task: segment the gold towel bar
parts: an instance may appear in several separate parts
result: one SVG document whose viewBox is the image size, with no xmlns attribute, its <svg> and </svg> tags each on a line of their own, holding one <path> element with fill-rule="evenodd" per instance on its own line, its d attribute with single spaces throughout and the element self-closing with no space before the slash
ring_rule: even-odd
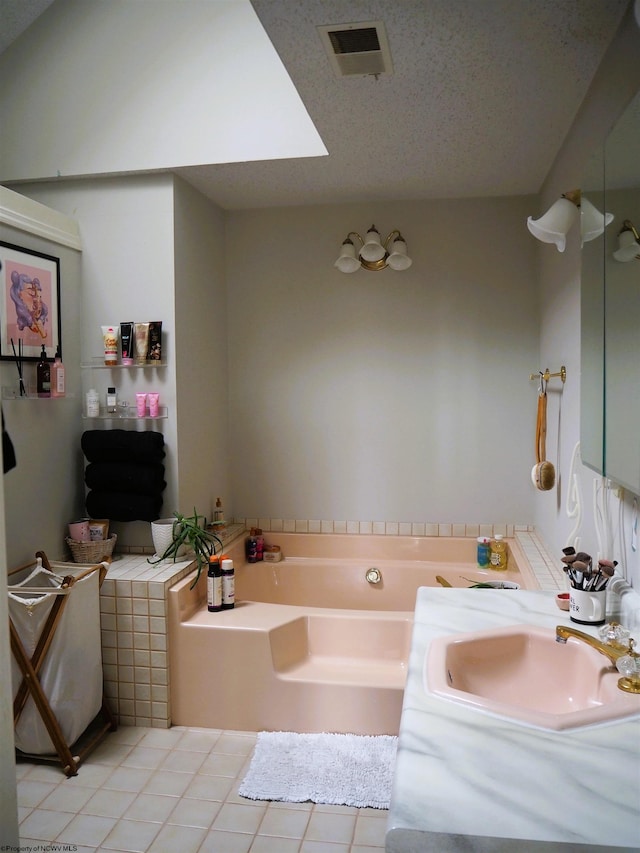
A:
<svg viewBox="0 0 640 853">
<path fill-rule="evenodd" d="M 566 368 L 563 364 L 559 372 L 550 373 L 548 368 L 543 372 L 534 373 L 530 374 L 530 380 L 538 379 L 541 378 L 548 382 L 549 378 L 560 377 L 564 384 L 566 380 Z"/>
</svg>

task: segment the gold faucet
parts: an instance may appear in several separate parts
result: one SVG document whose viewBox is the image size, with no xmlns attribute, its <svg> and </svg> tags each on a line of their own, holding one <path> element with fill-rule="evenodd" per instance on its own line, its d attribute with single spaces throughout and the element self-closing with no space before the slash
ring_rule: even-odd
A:
<svg viewBox="0 0 640 853">
<path fill-rule="evenodd" d="M 640 656 L 634 649 L 635 640 L 629 639 L 627 647 L 615 640 L 604 642 L 575 628 L 559 624 L 556 628 L 556 642 L 566 643 L 568 638 L 572 637 L 585 643 L 606 657 L 625 677 L 618 679 L 618 687 L 625 692 L 640 694 Z"/>
<path fill-rule="evenodd" d="M 628 648 L 614 641 L 607 643 L 601 641 L 586 633 L 572 627 L 559 624 L 556 628 L 556 642 L 565 643 L 570 636 L 584 642 L 608 658 L 614 666 L 618 659 L 622 656 L 628 653 Z"/>
</svg>

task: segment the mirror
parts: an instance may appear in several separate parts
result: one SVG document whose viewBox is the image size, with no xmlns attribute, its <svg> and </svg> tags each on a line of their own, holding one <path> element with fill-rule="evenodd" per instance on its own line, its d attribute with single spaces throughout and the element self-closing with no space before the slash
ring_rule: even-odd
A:
<svg viewBox="0 0 640 853">
<path fill-rule="evenodd" d="M 629 219 L 637 229 L 640 225 L 640 92 L 627 108 L 606 139 L 604 152 L 605 198 L 606 209 L 614 213 L 614 223 L 605 231 L 604 283 L 604 474 L 636 494 L 640 494 L 640 262 L 633 254 L 627 263 L 613 257 L 619 246 L 619 233 Z"/>
<path fill-rule="evenodd" d="M 580 444 L 582 462 L 600 474 L 604 474 L 604 325 L 605 307 L 604 284 L 604 239 L 597 239 L 583 243 L 581 257 L 581 376 Z M 604 149 L 600 148 L 590 158 L 582 182 L 582 192 L 600 212 L 605 210 L 604 189 Z M 607 230 L 616 229 L 616 219 Z"/>
</svg>

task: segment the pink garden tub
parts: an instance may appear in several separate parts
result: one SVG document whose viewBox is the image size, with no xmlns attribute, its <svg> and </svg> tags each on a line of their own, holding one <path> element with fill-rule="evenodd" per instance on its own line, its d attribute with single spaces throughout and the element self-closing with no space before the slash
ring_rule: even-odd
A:
<svg viewBox="0 0 640 853">
<path fill-rule="evenodd" d="M 515 540 L 509 540 L 509 571 L 477 570 L 474 538 L 272 533 L 267 542 L 280 545 L 285 558 L 280 562 L 245 563 L 243 538 L 225 550 L 234 561 L 236 576 L 236 608 L 212 614 L 206 608 L 206 579 L 203 573 L 192 591 L 193 573 L 174 585 L 169 592 L 169 647 L 171 716 L 173 724 L 248 731 L 275 730 L 349 732 L 359 734 L 394 734 L 398 733 L 417 588 L 445 583 L 457 588 L 488 582 L 537 590 L 537 581 Z M 517 590 L 506 588 L 502 594 L 517 595 Z"/>
</svg>

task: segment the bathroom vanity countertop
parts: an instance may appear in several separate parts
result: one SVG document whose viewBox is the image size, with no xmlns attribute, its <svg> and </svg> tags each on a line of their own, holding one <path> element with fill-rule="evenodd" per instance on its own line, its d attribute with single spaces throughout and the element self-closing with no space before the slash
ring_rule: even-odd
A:
<svg viewBox="0 0 640 853">
<path fill-rule="evenodd" d="M 554 629 L 557 624 L 570 624 L 569 615 L 556 607 L 553 594 L 548 592 L 420 588 L 418 592 L 413 635 L 400 728 L 397 761 L 386 835 L 386 853 L 514 853 L 565 851 L 638 851 L 640 842 L 640 717 L 561 732 L 542 730 L 498 718 L 426 692 L 423 686 L 423 665 L 431 641 L 439 636 L 518 624 L 530 624 Z M 640 597 L 630 589 L 622 598 L 615 595 L 618 608 L 636 610 Z M 640 641 L 636 619 L 617 615 L 616 620 L 626 624 Z M 597 630 L 579 624 L 579 629 L 597 636 Z"/>
</svg>

